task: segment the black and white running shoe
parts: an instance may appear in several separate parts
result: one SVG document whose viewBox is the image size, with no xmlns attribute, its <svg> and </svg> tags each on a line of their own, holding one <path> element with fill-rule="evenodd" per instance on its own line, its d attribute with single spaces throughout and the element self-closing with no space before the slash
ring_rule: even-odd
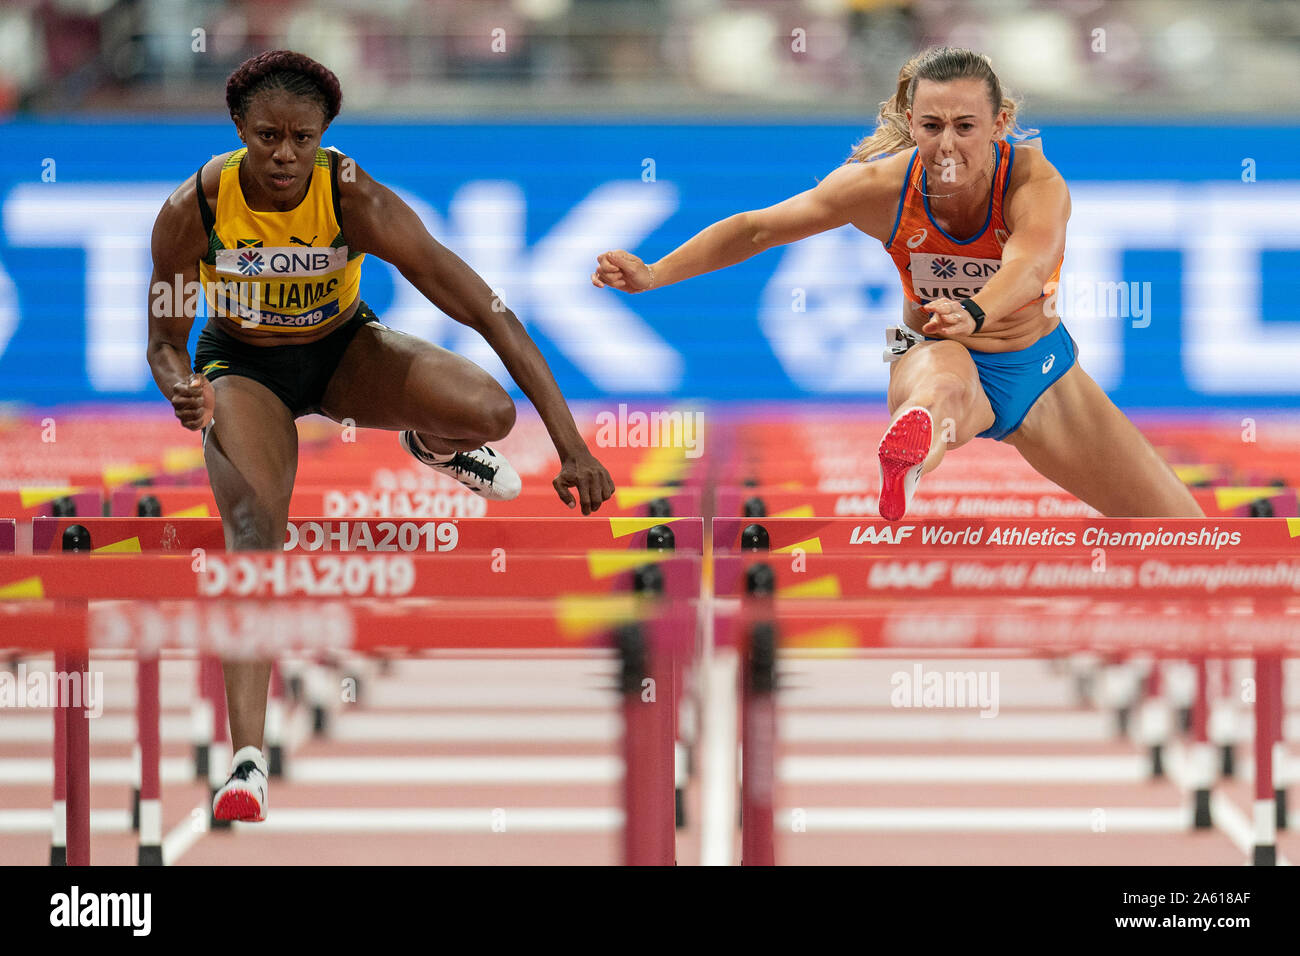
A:
<svg viewBox="0 0 1300 956">
<path fill-rule="evenodd" d="M 213 807 L 214 818 L 218 820 L 234 820 L 246 822 L 265 822 L 268 806 L 268 774 L 266 760 L 257 747 L 247 746 L 240 749 L 232 758 L 232 772 L 228 780 L 214 796 Z"/>
<path fill-rule="evenodd" d="M 449 457 L 436 455 L 428 451 L 420 441 L 412 429 L 400 433 L 400 441 L 403 448 L 423 464 L 454 479 L 477 494 L 489 500 L 507 501 L 515 498 L 521 493 L 522 485 L 520 477 L 506 459 L 486 445 L 468 452 L 457 452 Z"/>
</svg>

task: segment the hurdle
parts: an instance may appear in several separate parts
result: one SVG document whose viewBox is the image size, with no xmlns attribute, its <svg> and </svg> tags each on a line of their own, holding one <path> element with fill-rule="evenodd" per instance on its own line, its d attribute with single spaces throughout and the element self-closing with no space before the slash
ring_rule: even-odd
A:
<svg viewBox="0 0 1300 956">
<path fill-rule="evenodd" d="M 545 548 L 551 554 L 567 551 L 583 552 L 608 548 L 641 550 L 662 549 L 703 552 L 703 520 L 697 516 L 655 515 L 643 517 L 582 517 L 572 515 L 560 518 L 390 519 L 290 519 L 286 531 L 285 550 L 310 552 L 355 551 L 437 553 L 495 551 L 516 555 Z M 86 548 L 97 554 L 146 552 L 185 553 L 224 551 L 225 541 L 220 518 L 172 518 L 143 520 L 138 518 L 64 518 L 40 517 L 33 519 L 33 553 L 56 553 L 64 549 L 65 537 L 74 526 L 90 536 Z M 674 684 L 684 685 L 686 664 L 680 661 L 675 667 Z M 218 786 L 219 765 L 209 760 L 209 785 Z M 684 819 L 684 778 L 678 785 L 679 819 Z M 214 726 L 220 719 L 220 701 L 212 701 Z M 640 503 L 648 507 L 655 499 Z"/>
<path fill-rule="evenodd" d="M 364 653 L 467 647 L 461 634 L 475 633 L 471 648 L 519 649 L 615 647 L 623 654 L 625 793 L 624 863 L 671 865 L 674 845 L 672 654 L 692 646 L 695 615 L 683 602 L 629 595 L 589 597 L 581 600 L 509 598 L 485 606 L 480 600 L 439 598 L 444 559 L 427 556 L 352 556 L 345 558 L 344 580 L 362 581 L 347 598 L 388 598 L 385 606 L 351 605 L 336 599 L 303 604 L 303 591 L 272 591 L 255 599 L 242 599 L 238 586 L 211 573 L 183 576 L 190 563 L 186 557 L 144 556 L 110 562 L 134 567 L 137 582 L 125 595 L 148 593 L 151 600 L 118 602 L 124 595 L 95 587 L 118 580 L 109 575 L 76 587 L 76 579 L 89 563 L 77 558 L 40 558 L 52 592 L 65 597 L 78 591 L 94 598 L 113 597 L 111 603 L 61 609 L 45 601 L 11 601 L 0 607 L 3 621 L 25 648 L 57 651 L 73 667 L 91 648 L 133 652 L 148 658 L 166 649 L 246 657 L 297 651 L 348 650 Z M 68 785 L 67 832 L 68 863 L 88 864 L 89 806 L 75 797 L 88 786 L 89 756 L 70 736 L 66 744 Z M 321 574 L 320 557 L 245 553 L 237 557 L 254 560 L 262 573 L 272 575 L 279 560 L 291 579 L 303 581 Z M 433 632 L 425 620 L 435 598 L 439 625 Z M 644 696 L 647 679 L 663 690 L 656 695 Z"/>
<path fill-rule="evenodd" d="M 679 516 L 610 518 L 571 516 L 562 518 L 364 519 L 291 518 L 286 527 L 285 551 L 322 552 L 435 553 L 504 550 L 507 554 L 543 550 L 548 553 L 579 552 L 609 548 L 703 550 L 703 519 Z M 85 529 L 91 537 L 93 553 L 161 552 L 166 553 L 219 552 L 225 550 L 224 532 L 219 518 L 168 518 L 163 520 L 130 518 L 70 518 L 38 517 L 33 519 L 33 553 L 61 553 L 65 533 L 75 525 Z"/>
<path fill-rule="evenodd" d="M 715 590 L 719 597 L 747 597 L 746 627 L 731 631 L 746 663 L 741 689 L 744 733 L 750 733 L 750 716 L 760 738 L 755 754 L 771 753 L 765 739 L 776 723 L 764 717 L 766 687 L 772 678 L 765 648 L 786 619 L 821 603 L 826 618 L 842 607 L 834 626 L 859 634 L 862 647 L 885 646 L 878 619 L 893 616 L 929 632 L 917 647 L 948 650 L 974 648 L 958 626 L 950 640 L 941 619 L 1002 622 L 1010 611 L 998 603 L 1016 599 L 1015 613 L 1036 620 L 1069 613 L 1081 614 L 1091 628 L 1088 640 L 1053 640 L 1003 626 L 992 646 L 1011 653 L 1047 653 L 1061 650 L 1144 651 L 1158 658 L 1187 656 L 1199 661 L 1195 737 L 1190 760 L 1194 826 L 1208 827 L 1213 758 L 1206 737 L 1204 653 L 1217 650 L 1254 653 L 1259 687 L 1256 710 L 1256 785 L 1254 862 L 1265 866 L 1275 861 L 1275 812 L 1286 805 L 1273 791 L 1282 787 L 1280 660 L 1291 646 L 1261 626 L 1259 632 L 1242 631 L 1240 620 L 1219 614 L 1208 631 L 1200 615 L 1245 603 L 1270 611 L 1263 619 L 1291 634 L 1298 622 L 1279 613 L 1300 589 L 1300 560 L 1288 556 L 1298 522 L 1111 519 L 1071 523 L 1072 533 L 1043 521 L 911 523 L 896 526 L 828 520 L 720 518 L 714 520 Z M 745 770 L 759 776 L 753 787 L 742 786 L 743 799 L 759 801 L 754 814 L 747 802 L 744 813 L 765 834 L 768 809 L 761 803 L 771 768 L 753 764 L 747 747 Z M 1161 642 L 1153 645 L 1131 623 L 1177 611 L 1195 639 L 1165 638 L 1169 622 L 1159 617 Z M 742 834 L 746 861 L 763 862 L 771 858 L 764 836 Z M 902 614 L 888 599 L 900 593 L 920 596 L 928 617 Z M 1090 536 L 1116 553 L 1099 574 L 1084 544 Z M 1166 535 L 1182 534 L 1179 546 L 1204 541 L 1199 550 L 1178 552 Z M 855 607 L 869 620 L 860 627 L 846 608 Z M 1127 634 L 1131 644 L 1107 635 L 1107 628 Z M 1216 547 L 1231 555 L 1206 560 Z M 1099 606 L 1110 616 L 1088 617 Z"/>
<path fill-rule="evenodd" d="M 1037 654 L 1089 648 L 1139 650 L 1155 655 L 1186 656 L 1196 652 L 1238 654 L 1248 647 L 1259 662 L 1273 662 L 1300 650 L 1300 619 L 1280 612 L 1237 618 L 1225 614 L 1207 617 L 1202 608 L 1190 602 L 1176 617 L 1168 604 L 1159 609 L 1158 626 L 1153 626 L 1156 606 L 1128 608 L 1147 614 L 1118 624 L 1107 613 L 1079 614 L 1078 607 L 1054 613 L 1045 608 L 1016 608 L 1017 620 L 1009 619 L 1005 601 L 985 600 L 979 608 L 944 609 L 936 603 L 923 612 L 899 612 L 877 602 L 840 600 L 785 603 L 775 611 L 761 606 L 719 611 L 716 625 L 719 641 L 741 647 L 762 637 L 761 628 L 775 629 L 783 646 L 805 649 L 825 646 L 954 653 Z M 1272 710 L 1264 698 L 1272 692 L 1262 680 L 1256 714 L 1257 766 L 1253 863 L 1268 866 L 1276 862 L 1272 791 L 1273 767 Z M 746 803 L 742 817 L 742 840 L 746 863 L 772 859 L 771 832 L 763 823 L 768 817 L 761 802 L 756 813 Z M 744 775 L 754 775 L 755 781 L 741 789 L 745 796 L 766 794 L 775 781 L 775 766 L 753 762 L 771 749 L 764 738 L 758 746 L 745 747 Z M 771 704 L 761 701 L 762 685 L 755 681 L 743 689 L 745 714 L 760 713 Z M 745 734 L 755 729 L 766 737 L 768 723 L 743 724 Z"/>
<path fill-rule="evenodd" d="M 461 487 L 417 490 L 347 488 L 336 485 L 305 485 L 299 482 L 290 499 L 289 514 L 337 519 L 381 518 L 438 519 L 492 517 L 559 517 L 573 514 L 549 488 L 527 489 L 511 501 L 490 501 Z M 130 485 L 115 489 L 110 496 L 110 517 L 214 517 L 219 514 L 214 497 L 208 485 L 140 486 Z M 692 517 L 701 515 L 701 489 L 669 486 L 645 487 L 617 487 L 614 496 L 602 505 L 598 517 Z"/>
<path fill-rule="evenodd" d="M 294 519 L 286 533 L 289 540 L 302 528 L 301 545 L 306 548 L 353 547 L 423 547 L 419 554 L 436 553 L 441 574 L 430 587 L 439 596 L 479 597 L 581 595 L 636 591 L 686 598 L 698 597 L 700 557 L 680 557 L 666 549 L 680 539 L 688 546 L 702 541 L 702 521 L 659 517 L 647 519 L 580 519 L 570 518 L 524 522 L 534 533 L 505 538 L 511 548 L 485 549 L 485 541 L 503 542 L 493 529 L 518 526 L 519 521 L 488 522 L 490 529 L 474 518 L 459 525 L 477 532 L 467 539 L 458 533 L 456 523 L 403 522 L 399 532 L 393 522 L 368 521 L 359 529 L 354 525 Z M 140 577 L 140 557 L 119 555 L 165 549 L 174 555 L 204 554 L 208 576 L 232 574 L 241 595 L 263 593 L 247 586 L 260 575 L 271 581 L 277 572 L 268 565 L 254 565 L 258 552 L 208 556 L 203 544 L 225 545 L 216 519 L 99 519 L 56 523 L 35 530 L 33 539 L 98 552 L 98 560 L 79 565 L 77 580 L 97 580 L 113 594 L 153 597 L 155 584 L 193 588 L 194 570 L 189 559 L 169 565 L 170 583 Z M 585 555 L 559 554 L 540 555 L 517 547 L 534 548 L 556 530 L 568 532 L 569 542 L 574 542 L 575 524 L 588 524 L 576 543 L 621 544 L 624 550 L 590 549 Z M 12 570 L 22 580 L 39 580 L 46 595 L 61 587 L 49 558 L 43 554 Z M 683 653 L 671 652 L 672 678 L 667 685 L 676 699 Z M 156 743 L 147 744 L 142 730 L 143 765 L 156 767 Z M 141 862 L 149 862 L 155 853 L 142 830 Z M 336 562 L 342 556 L 322 554 L 317 561 Z M 280 594 L 285 593 L 283 569 L 279 570 Z M 62 586 L 76 590 L 83 585 L 68 580 Z M 223 714 L 214 710 L 212 723 L 223 721 Z M 149 676 L 143 675 L 139 686 L 148 687 Z M 633 550 L 651 544 L 658 550 Z M 150 706 L 142 701 L 141 718 Z"/>
</svg>

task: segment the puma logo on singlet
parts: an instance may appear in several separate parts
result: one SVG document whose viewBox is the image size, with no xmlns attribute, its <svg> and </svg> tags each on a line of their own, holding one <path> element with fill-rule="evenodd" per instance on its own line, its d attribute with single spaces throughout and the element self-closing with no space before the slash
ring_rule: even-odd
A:
<svg viewBox="0 0 1300 956">
<path fill-rule="evenodd" d="M 313 244 L 317 236 L 314 235 L 311 241 L 305 241 L 295 236 L 291 236 L 289 240 L 291 244 L 297 244 L 309 247 Z"/>
</svg>

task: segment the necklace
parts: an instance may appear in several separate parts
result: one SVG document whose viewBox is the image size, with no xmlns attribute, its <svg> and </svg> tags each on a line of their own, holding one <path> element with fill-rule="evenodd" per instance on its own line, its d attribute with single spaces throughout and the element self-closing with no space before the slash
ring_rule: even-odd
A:
<svg viewBox="0 0 1300 956">
<path fill-rule="evenodd" d="M 944 194 L 929 193 L 924 191 L 918 183 L 915 188 L 923 196 L 927 198 L 951 198 L 963 192 L 972 186 L 983 181 L 983 174 L 980 177 L 957 190 L 952 193 Z M 990 144 L 991 151 L 996 164 L 996 153 L 992 144 Z"/>
</svg>

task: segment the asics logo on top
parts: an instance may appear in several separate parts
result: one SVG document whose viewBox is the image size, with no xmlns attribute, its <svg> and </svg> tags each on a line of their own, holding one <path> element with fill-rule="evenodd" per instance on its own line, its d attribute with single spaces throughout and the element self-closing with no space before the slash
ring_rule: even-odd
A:
<svg viewBox="0 0 1300 956">
<path fill-rule="evenodd" d="M 1047 374 L 1054 365 L 1055 357 L 1053 352 L 1042 365 L 1042 373 Z"/>
<path fill-rule="evenodd" d="M 915 249 L 925 242 L 928 236 L 928 230 L 922 227 L 918 232 L 908 239 L 906 244 L 909 249 Z"/>
</svg>

